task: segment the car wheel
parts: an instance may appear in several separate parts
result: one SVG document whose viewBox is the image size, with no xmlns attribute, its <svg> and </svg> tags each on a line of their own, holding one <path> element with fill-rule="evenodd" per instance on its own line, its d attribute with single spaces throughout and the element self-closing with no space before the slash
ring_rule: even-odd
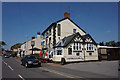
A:
<svg viewBox="0 0 120 80">
<path fill-rule="evenodd" d="M 28 68 L 28 64 L 26 63 L 25 62 L 25 67 Z"/>
<path fill-rule="evenodd" d="M 66 62 L 64 58 L 61 59 L 61 63 L 63 66 Z"/>
<path fill-rule="evenodd" d="M 40 67 L 41 67 L 41 64 L 37 65 Z"/>
</svg>

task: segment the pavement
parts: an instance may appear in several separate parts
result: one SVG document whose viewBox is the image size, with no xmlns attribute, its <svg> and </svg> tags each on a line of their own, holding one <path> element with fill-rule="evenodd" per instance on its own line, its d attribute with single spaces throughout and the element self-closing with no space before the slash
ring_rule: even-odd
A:
<svg viewBox="0 0 120 80">
<path fill-rule="evenodd" d="M 100 61 L 102 62 L 98 61 L 96 62 L 85 62 L 75 63 L 67 64 L 63 66 L 62 67 L 70 69 L 82 71 L 94 73 L 105 75 L 109 76 L 118 77 L 118 61 Z"/>
<path fill-rule="evenodd" d="M 86 65 L 86 68 L 90 67 L 90 63 L 73 63 L 65 65 L 64 66 L 59 64 L 47 63 L 42 63 L 42 67 L 38 67 L 26 68 L 24 66 L 20 65 L 20 58 L 3 58 L 2 61 L 2 74 L 3 72 L 2 76 L 3 80 L 7 78 L 8 80 L 8 78 L 17 79 L 17 80 L 20 79 L 24 80 L 29 79 L 42 79 L 51 80 L 49 79 L 54 80 L 59 79 L 64 80 L 62 79 L 67 80 L 65 79 L 70 80 L 71 78 L 71 80 L 75 79 L 76 80 L 76 79 L 83 80 L 95 80 L 93 79 L 97 80 L 99 79 L 101 80 L 101 78 L 105 80 L 117 80 L 117 76 L 109 75 L 101 74 L 92 72 L 89 70 L 90 71 L 85 71 L 85 68 L 83 71 L 79 69 L 81 68 L 81 69 L 83 68 L 79 66 L 83 64 L 88 64 L 89 66 L 87 67 Z M 69 66 L 74 66 L 73 68 Z M 96 68 L 92 70 L 97 70 Z M 77 67 L 78 69 L 75 68 Z M 91 63 L 93 63 L 92 61 Z M 114 65 L 114 62 L 113 63 Z M 101 65 L 102 67 L 102 64 Z"/>
</svg>

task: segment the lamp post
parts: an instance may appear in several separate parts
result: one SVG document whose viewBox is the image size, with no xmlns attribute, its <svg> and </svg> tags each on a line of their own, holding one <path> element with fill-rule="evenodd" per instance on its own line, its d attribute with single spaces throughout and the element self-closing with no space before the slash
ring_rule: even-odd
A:
<svg viewBox="0 0 120 80">
<path fill-rule="evenodd" d="M 31 41 L 32 51 L 32 56 L 33 54 L 33 48 L 35 44 L 35 41 Z"/>
</svg>

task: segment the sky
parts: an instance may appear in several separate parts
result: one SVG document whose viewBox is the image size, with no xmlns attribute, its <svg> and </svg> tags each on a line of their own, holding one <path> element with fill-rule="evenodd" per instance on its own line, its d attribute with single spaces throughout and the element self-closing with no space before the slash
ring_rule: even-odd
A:
<svg viewBox="0 0 120 80">
<path fill-rule="evenodd" d="M 104 3 L 100 2 L 57 2 L 59 3 L 53 2 L 3 2 L 2 5 L 2 40 L 6 42 L 7 45 L 3 47 L 7 49 L 8 49 L 13 45 L 17 43 L 23 43 L 28 40 L 30 40 L 32 36 L 37 36 L 37 32 L 41 32 L 41 33 L 52 23 L 64 18 L 64 12 L 69 11 L 69 7 L 70 9 L 70 19 L 76 23 L 78 25 L 88 34 L 90 34 L 97 43 L 104 41 L 104 42 L 113 41 L 113 40 L 118 41 L 118 3 L 116 2 L 108 2 Z M 25 37 L 28 36 L 28 39 Z"/>
</svg>

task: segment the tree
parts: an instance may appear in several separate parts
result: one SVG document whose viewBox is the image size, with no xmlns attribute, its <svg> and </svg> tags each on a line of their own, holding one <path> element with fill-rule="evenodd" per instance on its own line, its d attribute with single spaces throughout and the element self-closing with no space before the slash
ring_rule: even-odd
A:
<svg viewBox="0 0 120 80">
<path fill-rule="evenodd" d="M 108 41 L 110 42 L 106 42 L 105 45 L 107 46 L 111 46 L 116 47 L 120 46 L 120 41 L 117 42 L 113 41 Z"/>
<path fill-rule="evenodd" d="M 7 44 L 3 41 L 0 41 L 0 52 L 1 54 L 4 49 L 1 47 Z"/>
<path fill-rule="evenodd" d="M 104 42 L 100 42 L 99 44 L 100 46 L 104 46 Z"/>
<path fill-rule="evenodd" d="M 115 48 L 116 42 L 114 41 L 110 41 L 109 44 L 110 42 L 110 46 L 114 46 Z"/>
<path fill-rule="evenodd" d="M 108 42 L 105 43 L 106 46 L 110 46 L 110 43 Z"/>
<path fill-rule="evenodd" d="M 0 41 L 0 45 L 5 45 L 7 44 L 3 41 Z"/>
<path fill-rule="evenodd" d="M 0 41 L 0 49 L 2 49 L 2 45 L 3 46 L 7 44 L 3 41 Z"/>
<path fill-rule="evenodd" d="M 120 47 L 120 41 L 119 41 L 115 44 L 118 44 L 116 45 Z"/>
</svg>

